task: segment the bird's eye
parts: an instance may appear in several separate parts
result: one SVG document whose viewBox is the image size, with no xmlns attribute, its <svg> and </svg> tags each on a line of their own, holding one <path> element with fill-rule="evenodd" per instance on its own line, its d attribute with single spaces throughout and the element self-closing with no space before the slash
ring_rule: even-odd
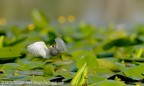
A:
<svg viewBox="0 0 144 86">
<path fill-rule="evenodd" d="M 49 47 L 53 48 L 56 46 L 52 45 Z"/>
</svg>

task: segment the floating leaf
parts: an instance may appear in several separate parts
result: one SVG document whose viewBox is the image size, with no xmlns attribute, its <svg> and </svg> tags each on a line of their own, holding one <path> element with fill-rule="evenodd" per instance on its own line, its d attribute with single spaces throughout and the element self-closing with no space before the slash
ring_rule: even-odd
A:
<svg viewBox="0 0 144 86">
<path fill-rule="evenodd" d="M 45 77 L 41 76 L 33 76 L 33 78 L 31 80 L 32 83 L 36 85 L 50 85 L 50 84 L 49 80 Z"/>
<path fill-rule="evenodd" d="M 140 64 L 140 65 L 126 69 L 124 72 L 126 75 L 126 76 L 130 77 L 134 79 L 142 79 L 144 76 L 142 75 L 144 72 L 144 64 Z"/>
<path fill-rule="evenodd" d="M 46 63 L 42 62 L 25 62 L 27 63 L 22 63 L 20 68 L 18 69 L 23 70 L 30 70 L 36 68 L 42 68 L 42 66 Z"/>
<path fill-rule="evenodd" d="M 3 65 L 2 68 L 4 70 L 15 70 L 19 68 L 21 66 L 19 64 L 15 63 L 7 63 Z"/>
<path fill-rule="evenodd" d="M 6 47 L 0 48 L 0 60 L 7 60 L 16 58 L 21 56 L 22 51 L 23 47 L 19 46 L 15 46 L 11 47 Z"/>
<path fill-rule="evenodd" d="M 53 76 L 54 74 L 54 69 L 52 65 L 45 65 L 44 68 L 44 76 Z"/>
<path fill-rule="evenodd" d="M 91 84 L 102 81 L 106 80 L 106 78 L 101 76 L 91 75 L 89 75 L 88 78 L 88 82 Z"/>
<path fill-rule="evenodd" d="M 113 71 L 118 71 L 116 72 L 120 71 L 118 67 L 112 62 L 108 60 L 104 59 L 97 59 L 97 60 L 99 67 L 100 67 L 112 70 Z"/>
<path fill-rule="evenodd" d="M 106 81 L 102 81 L 88 86 L 126 86 L 124 82 L 118 81 L 108 80 L 104 80 Z"/>
<path fill-rule="evenodd" d="M 22 45 L 27 38 L 28 37 L 21 37 L 16 40 L 5 45 L 9 46 L 13 46 L 20 45 L 22 46 Z"/>
<path fill-rule="evenodd" d="M 103 46 L 103 49 L 107 50 L 115 46 L 118 47 L 123 47 L 133 45 L 136 43 L 132 41 L 128 38 L 118 38 L 120 39 L 116 39 L 111 41 L 107 43 Z"/>
<path fill-rule="evenodd" d="M 97 60 L 95 55 L 90 52 L 84 51 L 75 51 L 73 54 L 73 58 L 76 59 L 77 63 L 77 67 L 79 68 L 80 67 L 85 63 L 87 63 L 88 67 L 93 69 L 97 67 L 98 67 L 98 65 Z"/>
</svg>

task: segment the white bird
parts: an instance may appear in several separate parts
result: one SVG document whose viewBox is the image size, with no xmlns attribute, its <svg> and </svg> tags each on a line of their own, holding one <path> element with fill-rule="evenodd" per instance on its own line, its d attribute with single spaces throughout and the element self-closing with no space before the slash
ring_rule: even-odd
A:
<svg viewBox="0 0 144 86">
<path fill-rule="evenodd" d="M 59 53 L 64 52 L 67 50 L 66 47 L 66 46 L 63 40 L 59 38 L 57 38 L 55 39 L 56 45 L 55 47 L 55 45 L 51 45 L 49 49 L 48 49 L 46 45 L 43 41 L 33 42 L 35 43 L 28 45 L 30 46 L 27 46 L 28 51 L 32 54 L 36 55 L 41 56 L 44 58 L 48 58 L 52 56 L 58 55 Z"/>
</svg>

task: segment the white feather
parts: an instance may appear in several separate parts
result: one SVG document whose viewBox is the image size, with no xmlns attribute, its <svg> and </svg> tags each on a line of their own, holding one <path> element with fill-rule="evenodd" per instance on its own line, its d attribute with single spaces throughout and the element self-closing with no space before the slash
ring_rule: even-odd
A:
<svg viewBox="0 0 144 86">
<path fill-rule="evenodd" d="M 59 38 L 57 38 L 55 39 L 56 43 L 56 48 L 61 52 L 65 52 L 67 50 L 66 47 L 66 46 L 63 40 Z"/>
<path fill-rule="evenodd" d="M 44 42 L 40 41 L 38 42 L 36 42 L 28 46 L 27 47 L 28 51 L 32 54 L 41 56 L 45 58 L 49 58 L 50 57 L 49 50 L 45 44 Z"/>
</svg>

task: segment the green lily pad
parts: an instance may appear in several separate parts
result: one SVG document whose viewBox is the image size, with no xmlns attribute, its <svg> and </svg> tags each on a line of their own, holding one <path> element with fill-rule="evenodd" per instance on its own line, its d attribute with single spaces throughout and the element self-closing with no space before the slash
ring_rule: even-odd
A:
<svg viewBox="0 0 144 86">
<path fill-rule="evenodd" d="M 126 86 L 126 84 L 124 82 L 118 81 L 106 80 L 104 81 L 103 81 L 90 85 L 91 86 Z"/>
<path fill-rule="evenodd" d="M 36 68 L 42 68 L 45 63 L 43 62 L 27 62 L 25 63 L 20 65 L 22 66 L 18 69 L 23 70 L 30 70 Z"/>
<path fill-rule="evenodd" d="M 97 59 L 97 60 L 99 67 L 105 68 L 109 69 L 113 71 L 117 71 L 117 72 L 121 70 L 112 62 L 112 61 L 104 59 Z"/>
<path fill-rule="evenodd" d="M 11 69 L 15 70 L 19 68 L 21 66 L 19 64 L 15 63 L 7 63 L 3 65 L 2 68 L 4 70 L 13 70 Z"/>
<path fill-rule="evenodd" d="M 126 76 L 130 77 L 134 79 L 142 79 L 144 76 L 142 75 L 144 72 L 144 64 L 140 64 L 140 65 L 126 69 L 124 72 L 126 75 Z"/>
</svg>

